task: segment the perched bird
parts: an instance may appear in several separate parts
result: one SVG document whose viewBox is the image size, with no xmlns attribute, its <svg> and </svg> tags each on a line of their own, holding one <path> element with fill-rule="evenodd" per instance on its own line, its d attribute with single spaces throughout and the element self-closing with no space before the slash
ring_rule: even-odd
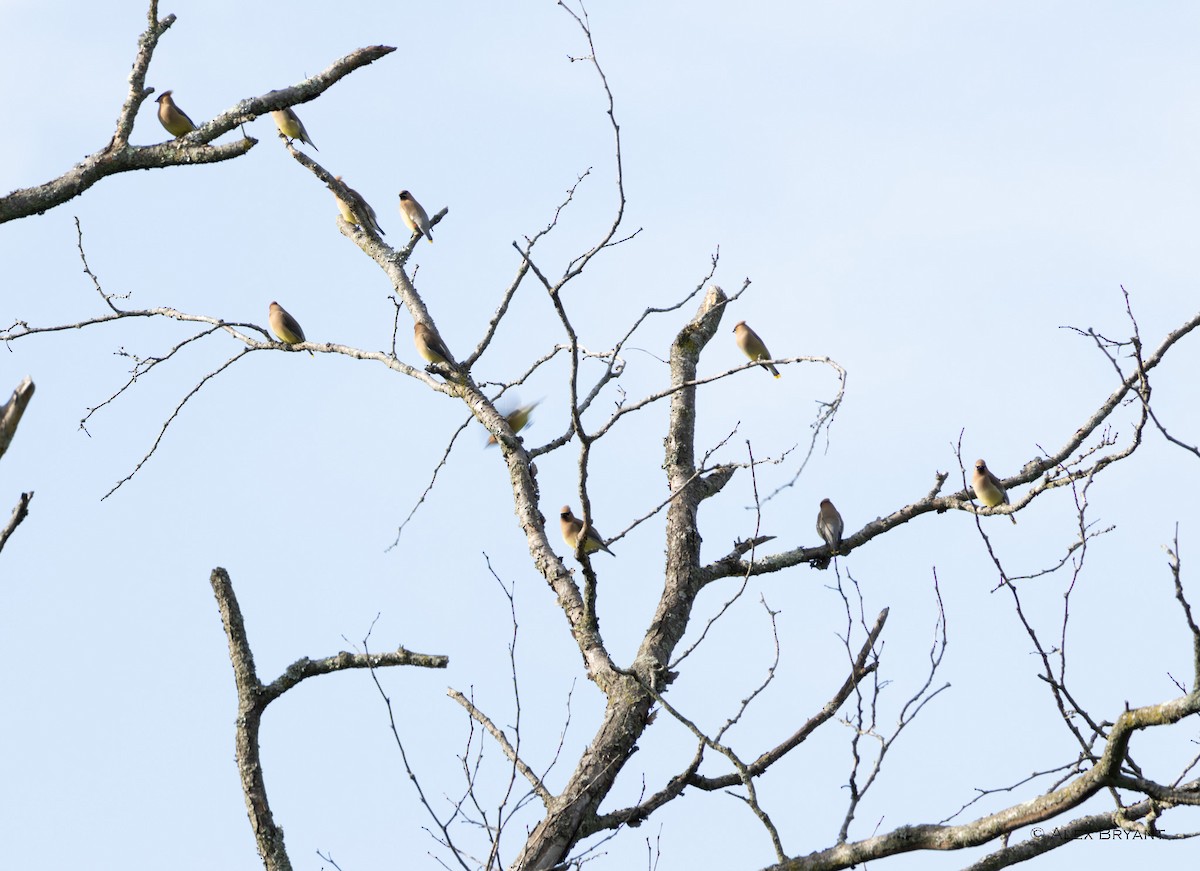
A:
<svg viewBox="0 0 1200 871">
<path fill-rule="evenodd" d="M 342 199 L 335 193 L 334 196 L 343 219 L 349 223 L 357 225 L 364 228 L 368 226 L 381 236 L 385 233 L 378 224 L 376 214 L 373 209 L 358 192 L 345 184 L 341 175 L 335 178 L 344 185 L 353 200 L 349 203 Z M 360 220 L 359 214 L 361 210 L 364 220 Z"/>
<path fill-rule="evenodd" d="M 983 459 L 978 459 L 975 463 L 974 472 L 972 478 L 972 486 L 976 495 L 983 504 L 989 508 L 1004 504 L 1011 504 L 1007 493 L 1000 481 L 988 468 Z M 1009 516 L 1013 523 L 1017 523 L 1015 516 L 1011 514 Z"/>
<path fill-rule="evenodd" d="M 414 340 L 417 350 L 424 359 L 431 363 L 444 363 L 452 366 L 453 362 L 451 354 L 436 332 L 424 323 L 417 320 L 414 324 Z"/>
<path fill-rule="evenodd" d="M 836 552 L 840 545 L 844 526 L 843 519 L 830 500 L 826 498 L 820 502 L 820 508 L 816 524 L 816 528 L 821 538 Z"/>
<path fill-rule="evenodd" d="M 515 434 L 519 432 L 529 423 L 532 411 L 536 408 L 540 401 L 538 401 L 518 408 L 512 412 L 506 415 L 506 419 Z M 495 436 L 489 434 L 486 447 L 498 444 Z"/>
<path fill-rule="evenodd" d="M 289 140 L 298 139 L 302 142 L 312 146 L 315 150 L 319 150 L 311 140 L 302 122 L 290 106 L 280 110 L 275 110 L 270 113 L 280 132 Z"/>
<path fill-rule="evenodd" d="M 579 539 L 583 526 L 583 522 L 574 516 L 569 505 L 564 505 L 561 510 L 560 516 L 562 536 L 567 545 L 574 551 L 579 549 Z M 583 549 L 584 553 L 591 553 L 601 550 L 615 556 L 605 544 L 603 539 L 594 527 L 589 525 L 587 530 Z"/>
<path fill-rule="evenodd" d="M 399 210 L 404 222 L 411 232 L 419 231 L 432 243 L 432 237 L 429 219 L 425 210 L 412 196 L 406 189 L 399 193 Z"/>
<path fill-rule="evenodd" d="M 173 90 L 165 90 L 156 101 L 159 105 L 158 112 L 158 117 L 163 127 L 173 136 L 178 138 L 191 132 L 198 127 L 174 102 L 172 96 Z"/>
<path fill-rule="evenodd" d="M 272 301 L 269 308 L 269 322 L 271 329 L 281 342 L 288 344 L 293 344 L 306 341 L 304 331 L 294 317 L 276 302 Z M 310 349 L 310 355 L 314 355 Z"/>
<path fill-rule="evenodd" d="M 772 356 L 761 339 L 752 329 L 748 327 L 745 321 L 741 321 L 735 325 L 734 330 L 736 341 L 740 349 L 752 360 L 769 360 Z M 776 378 L 781 377 L 778 369 L 772 364 L 764 362 L 760 364 Z"/>
</svg>

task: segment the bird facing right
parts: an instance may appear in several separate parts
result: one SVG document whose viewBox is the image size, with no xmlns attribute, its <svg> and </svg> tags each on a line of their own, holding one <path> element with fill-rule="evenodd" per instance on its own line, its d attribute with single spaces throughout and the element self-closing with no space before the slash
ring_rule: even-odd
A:
<svg viewBox="0 0 1200 871">
<path fill-rule="evenodd" d="M 158 104 L 158 118 L 163 127 L 173 136 L 178 138 L 196 129 L 197 125 L 174 103 L 171 90 L 166 90 L 155 100 Z"/>
<path fill-rule="evenodd" d="M 420 231 L 431 244 L 433 240 L 429 218 L 425 210 L 406 189 L 399 192 L 399 210 L 404 222 L 411 232 Z"/>
<path fill-rule="evenodd" d="M 540 402 L 540 400 L 520 407 L 506 415 L 506 419 L 514 434 L 519 432 L 529 423 L 532 412 Z M 485 448 L 498 444 L 496 437 L 490 433 Z"/>
<path fill-rule="evenodd" d="M 271 329 L 281 342 L 288 344 L 294 344 L 306 341 L 304 331 L 294 317 L 275 301 L 271 301 L 269 308 L 269 322 Z M 310 349 L 310 355 L 315 356 Z"/>
<path fill-rule="evenodd" d="M 291 107 L 285 107 L 284 109 L 271 111 L 271 116 L 281 134 L 289 140 L 299 139 L 302 143 L 306 143 L 314 148 L 314 150 L 319 150 L 311 140 L 302 122 Z"/>
<path fill-rule="evenodd" d="M 991 508 L 1003 504 L 1011 504 L 1007 493 L 1000 481 L 988 468 L 983 459 L 978 459 L 975 463 L 972 479 L 972 486 L 976 495 L 985 506 Z M 1013 514 L 1009 514 L 1010 519 L 1015 525 L 1017 521 Z"/>
<path fill-rule="evenodd" d="M 583 521 L 574 516 L 569 505 L 564 505 L 561 510 L 560 519 L 562 536 L 566 544 L 571 548 L 573 552 L 579 549 L 579 539 L 583 526 Z M 606 546 L 603 539 L 592 524 L 588 526 L 583 547 L 584 553 L 591 553 L 601 550 L 614 556 L 613 552 Z"/>
<path fill-rule="evenodd" d="M 358 192 L 345 183 L 342 176 L 336 176 L 337 181 L 341 182 L 352 198 L 352 202 L 347 202 L 335 193 L 335 199 L 342 217 L 348 223 L 365 228 L 369 225 L 380 237 L 385 233 L 378 224 L 376 214 L 373 209 Z"/>
<path fill-rule="evenodd" d="M 734 328 L 735 337 L 738 347 L 752 360 L 770 360 L 772 356 L 761 339 L 744 321 L 739 321 Z M 776 378 L 780 378 L 780 371 L 772 364 L 764 362 L 760 364 Z"/>
</svg>

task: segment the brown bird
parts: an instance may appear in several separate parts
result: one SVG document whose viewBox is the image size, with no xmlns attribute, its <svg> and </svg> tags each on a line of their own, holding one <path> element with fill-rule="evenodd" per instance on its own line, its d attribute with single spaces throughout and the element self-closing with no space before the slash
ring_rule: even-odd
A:
<svg viewBox="0 0 1200 871">
<path fill-rule="evenodd" d="M 294 344 L 306 341 L 304 331 L 294 317 L 284 309 L 277 302 L 271 301 L 269 308 L 269 322 L 271 329 L 281 342 L 288 344 Z M 310 356 L 314 356 L 310 349 Z"/>
<path fill-rule="evenodd" d="M 158 117 L 163 127 L 173 136 L 178 138 L 197 129 L 197 125 L 174 103 L 172 96 L 173 90 L 166 90 L 155 100 L 159 104 L 158 111 Z"/>
<path fill-rule="evenodd" d="M 842 517 L 829 499 L 825 498 L 820 503 L 820 508 L 816 524 L 816 528 L 820 536 L 832 549 L 835 554 L 840 545 L 844 526 Z"/>
<path fill-rule="evenodd" d="M 505 416 L 514 434 L 519 432 L 529 423 L 532 412 L 540 402 L 539 401 L 520 407 Z M 495 435 L 489 435 L 485 448 L 498 444 Z"/>
<path fill-rule="evenodd" d="M 349 223 L 365 228 L 369 225 L 380 237 L 385 233 L 378 224 L 376 214 L 373 209 L 357 191 L 345 184 L 341 175 L 335 178 L 344 185 L 351 196 L 351 202 L 344 201 L 335 192 L 334 196 L 343 219 Z M 362 215 L 362 221 L 359 216 L 360 211 Z"/>
<path fill-rule="evenodd" d="M 316 150 L 319 150 L 311 140 L 302 122 L 290 106 L 280 110 L 275 110 L 270 113 L 280 132 L 289 140 L 298 140 L 311 146 Z"/>
<path fill-rule="evenodd" d="M 752 360 L 770 360 L 772 356 L 761 339 L 743 320 L 735 325 L 734 330 L 736 341 L 740 349 Z M 778 369 L 772 364 L 764 362 L 760 364 L 776 378 L 781 377 Z"/>
<path fill-rule="evenodd" d="M 412 196 L 409 191 L 404 190 L 399 193 L 399 210 L 404 222 L 411 232 L 420 231 L 431 244 L 433 240 L 429 219 L 425 210 Z"/>
<path fill-rule="evenodd" d="M 569 505 L 564 505 L 561 510 L 560 517 L 562 535 L 565 542 L 574 552 L 579 549 L 579 539 L 583 526 L 583 522 L 574 516 Z M 594 527 L 590 525 L 587 530 L 583 547 L 584 553 L 591 553 L 601 550 L 615 556 L 611 550 L 606 546 L 603 539 Z"/>
<path fill-rule="evenodd" d="M 1011 504 L 1007 493 L 1000 481 L 988 468 L 983 459 L 978 459 L 975 463 L 974 472 L 972 478 L 972 486 L 976 495 L 983 504 L 990 508 L 1003 504 Z M 1008 514 L 1011 520 L 1015 525 L 1017 521 L 1013 514 Z"/>
<path fill-rule="evenodd" d="M 453 367 L 453 360 L 451 354 L 436 332 L 424 323 L 417 320 L 414 324 L 414 340 L 417 350 L 424 359 L 431 363 L 443 363 Z"/>
</svg>

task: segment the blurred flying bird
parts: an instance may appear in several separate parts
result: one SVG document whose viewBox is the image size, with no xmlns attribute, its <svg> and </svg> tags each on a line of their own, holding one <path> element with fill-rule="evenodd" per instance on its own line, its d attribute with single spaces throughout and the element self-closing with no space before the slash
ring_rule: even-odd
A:
<svg viewBox="0 0 1200 871">
<path fill-rule="evenodd" d="M 506 418 L 514 433 L 518 433 L 529 423 L 532 412 L 540 402 L 540 400 L 518 408 L 507 415 Z M 497 438 L 493 435 L 489 434 L 486 446 L 497 445 Z"/>
</svg>

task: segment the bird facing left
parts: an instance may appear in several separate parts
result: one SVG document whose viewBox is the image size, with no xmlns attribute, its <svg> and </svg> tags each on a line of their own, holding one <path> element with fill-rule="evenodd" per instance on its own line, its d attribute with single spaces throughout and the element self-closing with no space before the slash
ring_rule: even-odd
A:
<svg viewBox="0 0 1200 871">
<path fill-rule="evenodd" d="M 158 104 L 158 118 L 163 127 L 174 137 L 179 138 L 196 129 L 197 125 L 174 103 L 172 90 L 166 90 L 155 100 Z"/>
<path fill-rule="evenodd" d="M 574 516 L 569 505 L 564 505 L 561 510 L 560 515 L 561 532 L 565 543 L 575 551 L 580 548 L 580 535 L 583 529 L 583 521 Z M 613 552 L 607 547 L 602 536 L 598 532 L 593 525 L 588 525 L 583 546 L 583 553 L 592 553 L 601 550 L 614 556 Z"/>
</svg>

